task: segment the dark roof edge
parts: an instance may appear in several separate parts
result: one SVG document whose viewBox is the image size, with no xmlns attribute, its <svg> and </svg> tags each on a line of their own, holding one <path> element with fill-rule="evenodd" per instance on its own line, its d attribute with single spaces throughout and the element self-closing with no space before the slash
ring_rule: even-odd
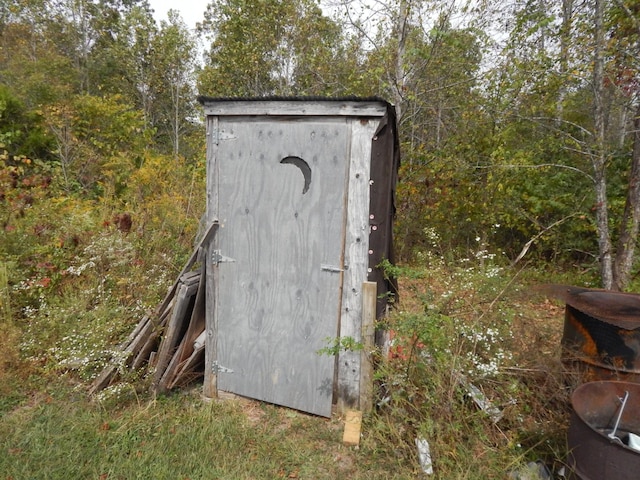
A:
<svg viewBox="0 0 640 480">
<path fill-rule="evenodd" d="M 239 101 L 237 102 L 274 101 L 307 102 L 314 101 L 343 102 L 347 101 L 356 102 L 381 102 L 391 106 L 391 104 L 386 100 L 380 97 L 374 96 L 367 97 L 349 96 L 334 97 L 312 96 L 275 96 L 253 97 L 220 97 L 198 96 L 197 101 L 201 104 L 218 102 Z"/>
</svg>

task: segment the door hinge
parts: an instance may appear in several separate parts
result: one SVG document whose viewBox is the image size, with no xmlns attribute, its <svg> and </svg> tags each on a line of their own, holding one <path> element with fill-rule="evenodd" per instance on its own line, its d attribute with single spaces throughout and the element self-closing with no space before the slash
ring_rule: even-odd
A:
<svg viewBox="0 0 640 480">
<path fill-rule="evenodd" d="M 219 141 L 236 139 L 237 137 L 238 136 L 231 134 L 233 133 L 228 132 L 223 129 L 215 129 L 211 131 L 211 134 L 213 138 L 213 142 L 217 145 L 221 142 Z"/>
<path fill-rule="evenodd" d="M 221 250 L 213 250 L 211 258 L 211 260 L 214 265 L 218 265 L 220 263 L 226 263 L 235 262 L 235 259 L 228 257 L 225 256 L 221 254 Z"/>
<path fill-rule="evenodd" d="M 214 374 L 223 373 L 235 373 L 232 369 L 219 365 L 217 361 L 214 361 L 212 365 L 212 371 Z"/>
</svg>

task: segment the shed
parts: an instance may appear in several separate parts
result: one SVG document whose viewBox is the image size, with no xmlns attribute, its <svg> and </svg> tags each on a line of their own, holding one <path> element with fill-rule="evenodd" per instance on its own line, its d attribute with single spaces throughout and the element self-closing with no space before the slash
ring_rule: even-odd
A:
<svg viewBox="0 0 640 480">
<path fill-rule="evenodd" d="M 395 287 L 378 266 L 384 258 L 393 262 L 392 237 L 395 186 L 399 161 L 399 148 L 394 108 L 379 98 L 285 98 L 219 99 L 200 96 L 206 118 L 207 158 L 207 224 L 219 224 L 206 253 L 206 323 L 204 396 L 213 397 L 223 391 L 324 416 L 330 416 L 333 402 L 347 408 L 365 408 L 370 399 L 368 361 L 369 350 L 341 350 L 337 357 L 319 353 L 337 339 L 347 338 L 366 343 L 372 337 L 373 319 L 366 320 L 368 307 L 373 318 L 383 315 Z M 362 301 L 373 284 L 373 306 Z"/>
</svg>

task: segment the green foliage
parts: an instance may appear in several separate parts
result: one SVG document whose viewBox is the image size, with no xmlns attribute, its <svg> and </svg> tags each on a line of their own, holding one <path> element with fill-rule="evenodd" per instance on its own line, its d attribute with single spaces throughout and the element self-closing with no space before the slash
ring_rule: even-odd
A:
<svg viewBox="0 0 640 480">
<path fill-rule="evenodd" d="M 158 26 L 145 2 L 55 2 L 41 0 L 30 2 L 12 1 L 3 18 L 0 57 L 0 140 L 8 154 L 59 162 L 61 176 L 51 180 L 65 185 L 66 192 L 97 198 L 117 198 L 116 210 L 126 209 L 128 181 L 149 150 L 182 158 L 192 167 L 204 158 L 204 137 L 194 99 L 195 83 L 201 93 L 215 96 L 376 94 L 399 100 L 403 116 L 399 119 L 403 161 L 398 195 L 399 213 L 396 231 L 401 259 L 411 260 L 429 251 L 449 259 L 466 258 L 479 244 L 512 261 L 532 239 L 527 255 L 532 260 L 588 263 L 597 258 L 589 152 L 593 129 L 587 49 L 568 48 L 587 41 L 590 10 L 586 8 L 567 20 L 557 6 L 548 7 L 516 5 L 505 49 L 498 53 L 494 40 L 471 20 L 464 29 L 453 25 L 451 12 L 431 3 L 410 5 L 402 52 L 393 14 L 373 17 L 371 30 L 352 16 L 328 18 L 318 4 L 304 0 L 267 1 L 237 0 L 211 4 L 199 33 L 210 42 L 206 60 L 196 76 L 196 41 L 176 14 Z M 624 53 L 632 50 L 634 35 L 629 15 L 637 6 L 632 3 L 610 7 L 606 19 L 612 40 L 607 65 L 608 169 L 611 229 L 616 227 L 622 214 L 631 136 L 616 133 L 629 131 L 629 116 L 624 114 L 632 99 L 635 57 Z M 552 21 L 554 15 L 570 26 Z"/>
<path fill-rule="evenodd" d="M 65 188 L 69 193 L 78 187 L 99 195 L 105 187 L 117 190 L 140 160 L 148 141 L 141 113 L 132 109 L 120 96 L 98 97 L 87 95 L 73 97 L 72 102 L 50 105 L 44 113 L 46 123 L 56 143 L 56 152 L 64 176 Z"/>
<path fill-rule="evenodd" d="M 6 155 L 12 157 L 25 156 L 23 157 L 44 159 L 49 157 L 52 140 L 46 133 L 42 123 L 41 115 L 36 111 L 29 111 L 19 99 L 5 85 L 0 85 L 0 151 L 4 150 Z"/>
<path fill-rule="evenodd" d="M 14 20 L 5 25 L 0 36 L 3 48 L 0 49 L 0 79 L 24 104 L 33 109 L 39 106 L 62 98 L 75 88 L 75 80 L 71 60 L 65 56 L 56 42 L 48 33 L 48 27 L 51 27 L 51 12 L 47 12 L 48 6 L 43 2 L 20 2 L 21 11 Z"/>
<path fill-rule="evenodd" d="M 337 95 L 355 93 L 348 80 L 358 69 L 358 46 L 343 39 L 339 25 L 324 15 L 317 3 L 306 0 L 229 0 L 225 2 L 210 4 L 200 32 L 211 40 L 206 63 L 198 77 L 198 89 L 201 94 L 215 96 L 307 95 Z"/>
<path fill-rule="evenodd" d="M 88 381 L 118 354 L 112 349 L 163 295 L 174 274 L 180 270 L 190 250 L 204 206 L 204 164 L 187 166 L 185 160 L 155 155 L 143 156 L 141 142 L 145 141 L 141 132 L 126 130 L 140 125 L 134 112 L 124 110 L 118 102 L 86 97 L 77 104 L 83 113 L 74 124 L 78 145 L 104 162 L 100 165 L 102 199 L 99 203 L 81 192 L 68 191 L 63 165 L 22 157 L 0 157 L 0 218 L 2 222 L 0 253 L 6 273 L 5 290 L 10 291 L 10 302 L 3 299 L 2 310 L 12 323 L 2 322 L 3 338 L 10 342 L 2 369 L 37 369 L 41 375 L 67 373 L 75 378 Z M 124 124 L 111 127 L 106 118 L 119 118 Z"/>
<path fill-rule="evenodd" d="M 352 337 L 340 337 L 332 338 L 330 337 L 325 339 L 326 346 L 316 352 L 320 355 L 337 356 L 340 352 L 351 351 L 349 352 L 363 351 L 364 345 Z"/>
<path fill-rule="evenodd" d="M 140 236 L 140 248 L 160 256 L 158 260 L 162 266 L 169 263 L 176 272 L 180 271 L 182 263 L 186 260 L 191 249 L 184 246 L 191 246 L 197 236 L 205 206 L 205 165 L 203 160 L 189 166 L 186 159 L 180 157 L 176 159 L 160 155 L 148 155 L 140 167 L 129 177 L 127 193 L 128 205 L 136 212 L 137 232 Z"/>
</svg>

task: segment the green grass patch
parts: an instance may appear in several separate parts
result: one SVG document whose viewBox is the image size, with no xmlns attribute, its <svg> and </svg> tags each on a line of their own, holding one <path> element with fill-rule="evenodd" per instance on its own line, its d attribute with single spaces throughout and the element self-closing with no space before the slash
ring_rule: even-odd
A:
<svg viewBox="0 0 640 480">
<path fill-rule="evenodd" d="M 394 460 L 394 452 L 384 453 L 348 448 L 341 444 L 342 425 L 339 419 L 328 420 L 256 402 L 230 401 L 205 402 L 194 392 L 138 401 L 112 408 L 89 402 L 84 395 L 68 390 L 55 393 L 42 393 L 2 417 L 0 424 L 0 469 L 8 479 L 67 479 L 71 478 L 134 479 L 255 479 L 300 478 L 328 479 L 343 478 L 379 478 L 402 479 L 413 478 L 413 468 L 406 465 L 402 467 Z"/>
</svg>

